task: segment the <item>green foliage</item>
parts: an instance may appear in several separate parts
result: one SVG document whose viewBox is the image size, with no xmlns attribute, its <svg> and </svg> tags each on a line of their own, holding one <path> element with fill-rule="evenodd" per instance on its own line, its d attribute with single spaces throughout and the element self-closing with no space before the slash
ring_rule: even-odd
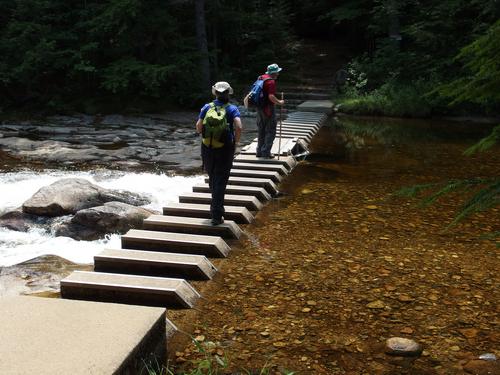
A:
<svg viewBox="0 0 500 375">
<path fill-rule="evenodd" d="M 495 145 L 500 143 L 500 125 L 497 125 L 488 136 L 482 139 L 477 143 L 469 148 L 464 152 L 467 155 L 471 155 L 478 152 L 482 152 L 487 150 L 491 148 Z"/>
<path fill-rule="evenodd" d="M 192 1 L 134 0 L 88 0 L 76 3 L 59 0 L 0 0 L 0 107 L 29 105 L 54 110 L 71 109 L 71 103 L 80 103 L 78 107 L 85 107 L 84 102 L 91 102 L 99 108 L 99 102 L 121 103 L 122 108 L 133 102 L 155 100 L 193 106 L 194 102 L 210 96 L 210 88 L 201 93 L 198 86 L 201 76 L 195 31 L 195 20 Z M 251 2 L 239 0 L 206 1 L 208 42 L 215 79 L 245 82 L 246 85 L 270 63 L 275 62 L 286 65 L 292 62 L 294 40 L 289 26 L 290 18 L 288 2 L 281 0 Z"/>
<path fill-rule="evenodd" d="M 436 104 L 424 95 L 429 89 L 429 83 L 424 81 L 418 81 L 411 85 L 403 85 L 390 81 L 378 88 L 366 93 L 354 86 L 348 86 L 344 94 L 335 100 L 341 102 L 340 110 L 346 113 L 358 115 L 381 115 L 397 117 L 425 117 L 430 115 Z"/>
<path fill-rule="evenodd" d="M 500 2 L 493 0 L 474 0 L 470 1 L 450 0 L 435 2 L 428 0 L 372 0 L 342 0 L 325 16 L 333 23 L 354 23 L 363 29 L 368 48 L 353 60 L 358 69 L 366 75 L 367 84 L 357 97 L 355 101 L 344 104 L 355 113 L 395 115 L 413 113 L 418 116 L 434 113 L 464 112 L 485 113 L 498 113 L 500 74 Z M 393 109 L 392 94 L 403 93 L 402 100 L 417 98 L 418 108 L 411 108 L 412 100 L 400 105 L 403 109 L 409 104 L 408 110 Z M 445 105 L 449 97 L 453 99 L 450 106 Z"/>
<path fill-rule="evenodd" d="M 487 32 L 472 43 L 464 47 L 458 55 L 456 59 L 464 63 L 464 74 L 451 82 L 442 86 L 438 90 L 440 94 L 453 99 L 452 104 L 467 102 L 467 101 L 484 105 L 500 104 L 500 21 L 498 21 L 490 27 Z"/>
</svg>

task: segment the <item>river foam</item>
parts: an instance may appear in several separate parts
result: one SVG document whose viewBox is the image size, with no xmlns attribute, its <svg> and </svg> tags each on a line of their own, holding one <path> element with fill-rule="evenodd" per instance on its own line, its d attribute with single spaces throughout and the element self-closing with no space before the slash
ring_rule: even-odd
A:
<svg viewBox="0 0 500 375">
<path fill-rule="evenodd" d="M 178 201 L 178 196 L 185 192 L 191 191 L 193 185 L 203 182 L 203 176 L 196 176 L 188 177 L 149 173 L 131 173 L 118 171 L 102 170 L 87 172 L 78 172 L 51 170 L 38 172 L 28 171 L 1 173 L 0 178 L 0 215 L 19 207 L 39 189 L 62 178 L 83 178 L 105 188 L 125 190 L 148 196 L 152 203 L 144 207 L 159 211 L 166 203 Z M 56 255 L 77 263 L 92 263 L 94 255 L 102 251 L 104 247 L 120 248 L 120 236 L 115 234 L 108 236 L 104 239 L 96 241 L 78 241 L 65 237 L 56 237 L 42 230 L 34 229 L 26 233 L 0 228 L 0 266 L 9 266 L 46 254 Z"/>
</svg>

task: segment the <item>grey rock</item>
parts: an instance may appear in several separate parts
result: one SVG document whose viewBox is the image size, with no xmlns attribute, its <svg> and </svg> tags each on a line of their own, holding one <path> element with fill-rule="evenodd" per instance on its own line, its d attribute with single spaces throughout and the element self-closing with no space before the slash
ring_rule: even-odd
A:
<svg viewBox="0 0 500 375">
<path fill-rule="evenodd" d="M 20 209 L 8 212 L 0 216 L 0 227 L 4 227 L 15 231 L 26 232 L 38 223 L 37 216 L 31 214 L 25 213 Z"/>
<path fill-rule="evenodd" d="M 101 205 L 106 202 L 117 201 L 127 203 L 134 205 L 143 205 L 149 203 L 149 200 L 134 193 L 107 189 L 95 185 L 84 179 L 74 178 L 67 178 L 59 180 L 48 186 L 42 188 L 23 204 L 22 212 L 31 214 L 51 217 L 69 214 L 73 214 L 83 209 Z"/>
<path fill-rule="evenodd" d="M 151 215 L 152 211 L 142 208 L 119 202 L 108 202 L 101 206 L 90 208 L 78 211 L 72 219 L 67 223 L 63 223 L 57 226 L 54 231 L 56 236 L 63 236 L 70 237 L 77 240 L 94 240 L 102 237 L 108 233 L 124 233 L 133 228 L 141 228 L 144 219 Z"/>
<path fill-rule="evenodd" d="M 397 356 L 410 357 L 416 357 L 420 356 L 423 350 L 423 347 L 415 341 L 407 338 L 397 337 L 393 337 L 388 339 L 387 338 L 385 350 L 386 354 Z"/>
</svg>

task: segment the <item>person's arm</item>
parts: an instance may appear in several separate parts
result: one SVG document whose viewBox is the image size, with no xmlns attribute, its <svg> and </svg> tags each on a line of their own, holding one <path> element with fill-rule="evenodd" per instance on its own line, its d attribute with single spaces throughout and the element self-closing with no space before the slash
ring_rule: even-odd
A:
<svg viewBox="0 0 500 375">
<path fill-rule="evenodd" d="M 235 145 L 238 145 L 239 142 L 241 137 L 242 128 L 243 126 L 240 117 L 235 117 L 233 121 L 233 123 L 235 134 Z"/>
<path fill-rule="evenodd" d="M 199 134 L 203 133 L 202 132 L 203 120 L 199 118 L 196 123 L 196 132 Z"/>
<path fill-rule="evenodd" d="M 270 101 L 274 104 L 284 105 L 285 101 L 283 100 L 278 99 L 274 94 L 269 94 L 268 97 Z"/>
</svg>

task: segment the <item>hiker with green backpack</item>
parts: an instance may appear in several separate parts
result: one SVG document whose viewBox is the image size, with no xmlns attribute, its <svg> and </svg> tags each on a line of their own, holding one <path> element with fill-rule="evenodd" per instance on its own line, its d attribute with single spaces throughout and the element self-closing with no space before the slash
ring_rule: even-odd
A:
<svg viewBox="0 0 500 375">
<path fill-rule="evenodd" d="M 224 222 L 224 196 L 232 165 L 236 146 L 239 142 L 242 128 L 242 124 L 239 111 L 237 107 L 229 103 L 229 96 L 234 93 L 228 82 L 221 81 L 212 86 L 212 94 L 216 97 L 214 101 L 203 106 L 196 124 L 196 130 L 202 137 L 201 153 L 204 171 L 209 175 L 209 184 L 212 196 L 210 209 L 211 217 L 211 221 L 213 225 L 218 225 Z"/>
</svg>

